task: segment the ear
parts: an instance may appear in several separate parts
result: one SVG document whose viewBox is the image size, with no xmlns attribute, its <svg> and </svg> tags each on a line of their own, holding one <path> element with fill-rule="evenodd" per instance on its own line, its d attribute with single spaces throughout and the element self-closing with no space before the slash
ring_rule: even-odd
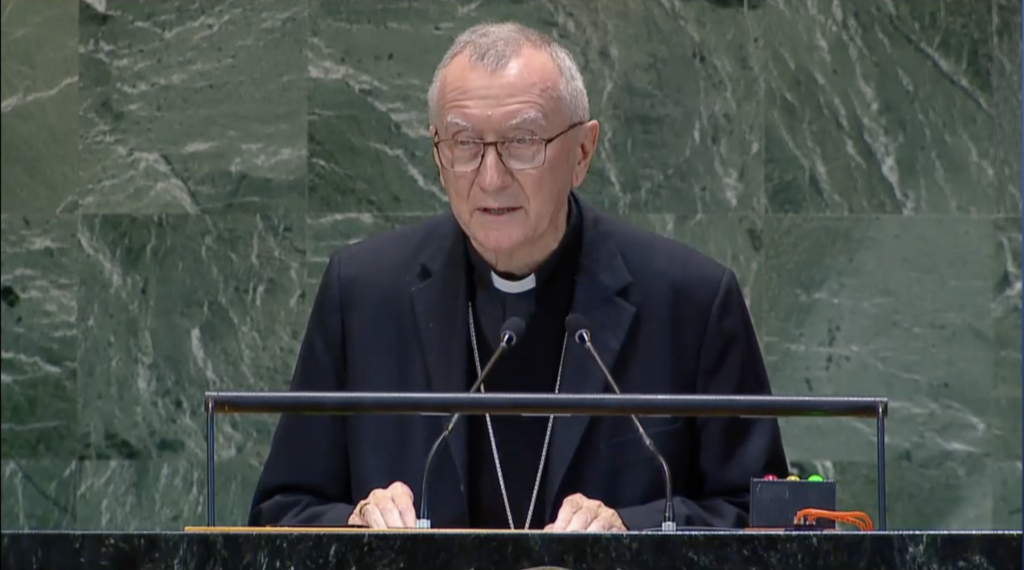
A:
<svg viewBox="0 0 1024 570">
<path fill-rule="evenodd" d="M 599 124 L 596 120 L 592 120 L 579 126 L 578 145 L 579 152 L 577 162 L 574 167 L 573 178 L 573 187 L 578 187 L 583 183 L 595 152 L 599 133 Z"/>
<path fill-rule="evenodd" d="M 438 131 L 436 127 L 431 124 L 428 129 L 429 137 L 430 135 L 432 157 L 438 172 L 438 179 L 443 189 L 444 187 L 444 180 L 442 174 L 442 168 L 440 164 L 437 148 L 432 142 L 437 138 Z"/>
</svg>

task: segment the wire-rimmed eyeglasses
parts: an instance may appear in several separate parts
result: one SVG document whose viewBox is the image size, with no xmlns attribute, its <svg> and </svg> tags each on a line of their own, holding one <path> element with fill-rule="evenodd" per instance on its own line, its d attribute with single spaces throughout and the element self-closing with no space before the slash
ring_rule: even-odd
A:
<svg viewBox="0 0 1024 570">
<path fill-rule="evenodd" d="M 437 151 L 441 166 L 450 170 L 463 172 L 475 170 L 480 166 L 487 147 L 494 146 L 502 163 L 511 170 L 524 170 L 537 168 L 545 164 L 548 145 L 555 140 L 585 122 L 575 122 L 562 131 L 550 137 L 543 137 L 527 135 L 517 135 L 510 138 L 491 141 L 485 141 L 470 137 L 458 136 L 448 139 L 434 141 L 434 146 Z"/>
</svg>

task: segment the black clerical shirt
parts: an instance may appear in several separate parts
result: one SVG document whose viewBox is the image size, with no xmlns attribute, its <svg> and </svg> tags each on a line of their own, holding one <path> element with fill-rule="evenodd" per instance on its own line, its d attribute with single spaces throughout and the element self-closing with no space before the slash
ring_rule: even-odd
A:
<svg viewBox="0 0 1024 570">
<path fill-rule="evenodd" d="M 570 197 L 569 218 L 565 235 L 556 250 L 533 275 L 535 286 L 522 291 L 523 278 L 493 273 L 491 268 L 467 242 L 467 253 L 470 281 L 468 289 L 472 300 L 480 367 L 485 366 L 499 342 L 500 327 L 509 317 L 518 316 L 526 322 L 526 331 L 511 350 L 500 359 L 484 383 L 485 392 L 554 392 L 559 372 L 565 335 L 564 321 L 571 307 L 582 232 L 577 206 Z M 536 529 L 545 526 L 544 473 L 538 483 L 537 476 L 548 427 L 548 417 L 491 416 L 494 439 L 515 528 L 524 528 L 535 486 L 539 489 L 529 528 Z M 496 468 L 490 433 L 484 416 L 470 416 L 469 474 L 467 484 L 471 526 L 478 528 L 510 528 Z M 477 377 L 474 355 L 470 346 L 468 388 Z"/>
</svg>

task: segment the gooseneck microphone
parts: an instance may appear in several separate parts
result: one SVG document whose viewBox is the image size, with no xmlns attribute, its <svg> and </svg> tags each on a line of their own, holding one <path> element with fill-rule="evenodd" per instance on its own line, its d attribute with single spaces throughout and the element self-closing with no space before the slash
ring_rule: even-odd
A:
<svg viewBox="0 0 1024 570">
<path fill-rule="evenodd" d="M 503 325 L 499 336 L 500 342 L 493 354 L 468 392 L 473 393 L 479 389 L 499 358 L 512 347 L 525 332 L 526 324 L 520 317 L 511 317 Z M 420 496 L 421 497 L 419 518 L 416 523 L 416 528 L 430 528 L 430 521 L 428 517 L 428 481 L 433 459 L 440 446 L 450 435 L 461 414 L 455 413 L 452 417 L 444 430 L 434 443 L 428 454 L 425 464 Z"/>
<path fill-rule="evenodd" d="M 664 478 L 666 499 L 661 531 L 675 531 L 676 527 L 670 469 L 666 461 L 646 432 L 636 415 L 630 415 L 648 450 L 658 459 L 661 464 Z M 576 342 L 582 345 L 591 355 L 599 367 L 607 382 L 616 394 L 621 394 L 620 389 L 593 346 L 587 321 L 581 314 L 573 313 L 568 316 L 565 321 L 566 330 L 572 335 Z"/>
</svg>

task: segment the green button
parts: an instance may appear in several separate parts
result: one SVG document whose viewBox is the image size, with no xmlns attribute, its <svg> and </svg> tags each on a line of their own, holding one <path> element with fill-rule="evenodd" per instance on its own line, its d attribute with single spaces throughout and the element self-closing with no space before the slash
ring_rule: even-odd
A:
<svg viewBox="0 0 1024 570">
<path fill-rule="evenodd" d="M 812 475 L 807 478 L 807 481 L 817 482 L 821 482 L 825 480 L 819 475 Z"/>
</svg>

